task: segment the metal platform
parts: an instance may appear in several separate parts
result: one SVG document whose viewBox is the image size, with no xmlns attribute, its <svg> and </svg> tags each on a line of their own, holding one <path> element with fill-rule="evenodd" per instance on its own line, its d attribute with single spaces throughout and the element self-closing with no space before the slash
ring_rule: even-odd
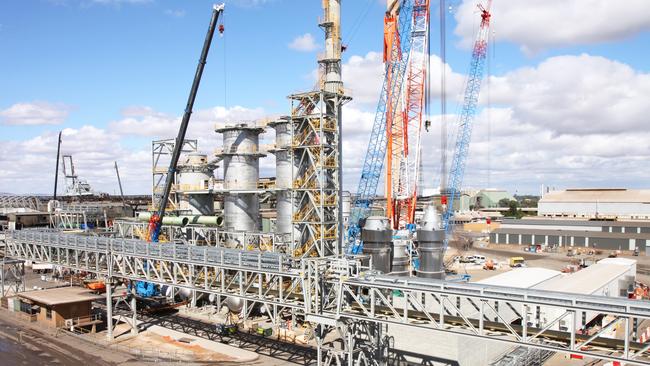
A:
<svg viewBox="0 0 650 366">
<path fill-rule="evenodd" d="M 354 257 L 306 258 L 296 262 L 288 256 L 276 253 L 165 243 L 150 243 L 138 240 L 104 238 L 35 231 L 16 231 L 7 233 L 7 256 L 50 263 L 68 268 L 96 273 L 109 278 L 115 277 L 173 286 L 222 296 L 242 299 L 247 310 L 255 303 L 266 304 L 272 321 L 277 322 L 285 310 L 316 324 L 316 335 L 319 361 L 323 363 L 364 364 L 381 364 L 375 357 L 382 348 L 382 324 L 393 324 L 483 339 L 491 341 L 632 364 L 650 365 L 650 342 L 642 343 L 635 339 L 635 324 L 650 321 L 650 302 L 598 296 L 584 296 L 562 293 L 379 275 L 369 275 Z M 580 320 L 586 311 L 607 317 L 604 327 L 587 333 L 581 329 Z M 499 309 L 507 308 L 517 311 L 523 321 L 515 322 L 503 316 Z M 335 343 L 324 343 L 325 335 L 337 330 L 343 341 Z M 542 312 L 548 318 L 544 323 L 538 318 Z"/>
</svg>

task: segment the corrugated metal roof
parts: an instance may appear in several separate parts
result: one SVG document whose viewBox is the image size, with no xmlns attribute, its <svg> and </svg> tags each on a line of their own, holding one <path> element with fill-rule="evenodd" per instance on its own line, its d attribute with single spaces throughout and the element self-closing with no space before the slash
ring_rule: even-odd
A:
<svg viewBox="0 0 650 366">
<path fill-rule="evenodd" d="M 511 287 L 518 288 L 529 288 L 542 283 L 556 277 L 561 276 L 561 272 L 544 268 L 532 267 L 527 267 L 525 268 L 519 268 L 493 276 L 489 278 L 478 281 L 476 282 L 478 283 L 486 285 Z"/>
<path fill-rule="evenodd" d="M 611 202 L 642 203 L 650 204 L 650 190 L 607 189 L 569 189 L 562 191 L 556 191 L 550 192 L 544 195 L 538 203 L 564 202 L 598 202 L 602 203 Z"/>
<path fill-rule="evenodd" d="M 599 289 L 621 276 L 631 269 L 630 266 L 599 262 L 577 272 L 563 276 L 557 277 L 533 287 L 534 289 L 582 294 L 588 295 L 593 294 Z"/>
<path fill-rule="evenodd" d="M 584 237 L 608 239 L 641 239 L 650 240 L 650 233 L 623 233 L 591 231 L 558 230 L 548 230 L 526 229 L 499 228 L 492 231 L 492 233 L 503 234 L 507 234 L 538 235 L 551 235 Z"/>
<path fill-rule="evenodd" d="M 574 218 L 561 218 L 525 217 L 521 219 L 503 219 L 502 224 L 508 224 L 515 225 L 519 224 L 526 225 L 561 225 L 599 227 L 607 227 L 611 226 L 616 227 L 650 227 L 650 221 L 644 220 L 629 220 L 625 221 L 619 220 L 615 221 L 603 220 L 577 220 Z"/>
</svg>

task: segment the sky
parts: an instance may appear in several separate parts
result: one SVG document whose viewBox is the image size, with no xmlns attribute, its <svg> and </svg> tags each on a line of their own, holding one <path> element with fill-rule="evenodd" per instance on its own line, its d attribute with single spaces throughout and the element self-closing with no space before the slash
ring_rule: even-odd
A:
<svg viewBox="0 0 650 366">
<path fill-rule="evenodd" d="M 176 136 L 211 14 L 211 1 L 133 0 L 7 0 L 0 3 L 0 193 L 52 193 L 58 132 L 63 131 L 62 154 L 72 154 L 77 173 L 99 191 L 115 194 L 118 189 L 113 164 L 117 160 L 126 194 L 149 194 L 151 190 L 151 140 Z M 607 0 L 494 0 L 489 56 L 463 185 L 467 188 L 500 188 L 519 194 L 538 193 L 542 184 L 554 188 L 599 187 L 648 188 L 650 149 L 649 117 L 650 69 L 646 56 L 650 45 L 650 16 L 646 0 L 626 0 L 624 4 Z M 323 51 L 323 33 L 317 24 L 321 11 L 321 0 L 226 0 L 223 35 L 215 37 L 194 108 L 188 136 L 199 140 L 199 150 L 212 155 L 221 143 L 214 126 L 274 118 L 289 112 L 288 94 L 314 88 L 318 53 Z M 355 192 L 382 82 L 383 15 L 386 4 L 381 0 L 342 0 L 343 79 L 353 99 L 343 110 L 344 189 Z M 439 1 L 431 1 L 431 130 L 423 134 L 423 187 L 436 188 L 440 183 L 440 76 L 443 66 L 447 74 L 448 127 L 454 133 L 472 46 L 480 19 L 476 0 L 445 0 L 447 63 L 440 62 Z M 273 176 L 274 159 L 271 155 L 261 161 L 262 176 Z M 272 130 L 264 135 L 262 144 L 272 144 Z"/>
</svg>

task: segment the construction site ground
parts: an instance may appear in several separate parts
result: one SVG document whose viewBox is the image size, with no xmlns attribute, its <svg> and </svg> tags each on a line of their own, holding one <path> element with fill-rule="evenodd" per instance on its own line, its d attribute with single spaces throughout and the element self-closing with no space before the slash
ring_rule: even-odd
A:
<svg viewBox="0 0 650 366">
<path fill-rule="evenodd" d="M 515 245 L 492 245 L 485 243 L 481 243 L 466 250 L 460 250 L 456 248 L 450 248 L 445 257 L 462 256 L 467 256 L 475 254 L 483 255 L 488 259 L 496 260 L 499 264 L 499 268 L 495 271 L 490 271 L 484 270 L 482 266 L 470 264 L 458 264 L 453 268 L 460 274 L 468 274 L 472 276 L 471 281 L 473 282 L 490 277 L 500 272 L 509 270 L 508 261 L 510 257 L 524 257 L 527 267 L 539 267 L 556 270 L 560 271 L 571 263 L 571 259 L 586 258 L 592 258 L 598 260 L 608 257 L 611 251 L 605 251 L 598 255 L 593 255 L 583 254 L 571 257 L 567 255 L 566 249 L 558 252 L 547 252 L 537 253 L 527 252 L 523 250 L 523 246 Z M 637 261 L 637 280 L 646 284 L 650 283 L 650 257 L 644 256 L 635 256 L 623 254 L 618 257 L 633 259 Z"/>
</svg>

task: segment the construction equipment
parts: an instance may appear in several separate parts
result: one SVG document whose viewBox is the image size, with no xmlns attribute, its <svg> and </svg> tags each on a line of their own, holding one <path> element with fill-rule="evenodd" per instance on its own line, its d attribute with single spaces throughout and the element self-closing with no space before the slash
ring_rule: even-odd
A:
<svg viewBox="0 0 650 366">
<path fill-rule="evenodd" d="M 398 175 L 391 174 L 393 182 L 386 186 L 386 192 L 392 196 L 392 200 L 387 200 L 387 213 L 391 221 L 393 229 L 403 229 L 414 224 L 417 199 L 417 189 L 420 176 L 421 156 L 421 136 L 424 117 L 429 114 L 429 106 L 428 99 L 429 87 L 428 83 L 430 50 L 429 44 L 430 20 L 429 0 L 414 0 L 412 15 L 411 45 L 406 81 L 406 89 L 404 95 L 404 107 L 401 116 L 397 115 L 391 129 L 387 130 L 390 135 L 388 139 L 391 150 L 388 155 L 387 166 L 387 173 L 394 170 Z"/>
<path fill-rule="evenodd" d="M 177 136 L 167 174 L 162 196 L 158 204 L 158 212 L 151 216 L 147 240 L 153 242 L 157 242 L 163 218 L 165 214 L 167 203 L 173 182 L 179 158 L 182 150 L 183 144 L 191 115 L 194 103 L 205 65 L 216 26 L 218 20 L 224 9 L 224 4 L 219 5 L 214 5 L 212 15 L 202 51 L 192 85 L 185 110 Z"/>
<path fill-rule="evenodd" d="M 85 196 L 92 196 L 95 194 L 92 188 L 89 183 L 85 180 L 78 177 L 75 170 L 72 157 L 71 155 L 62 155 L 62 165 L 63 173 L 65 178 L 66 186 L 64 196 L 80 197 Z"/>
<path fill-rule="evenodd" d="M 357 242 L 361 231 L 361 221 L 369 216 L 371 203 L 375 198 L 379 180 L 381 175 L 388 146 L 387 127 L 392 126 L 395 116 L 399 113 L 395 108 L 401 95 L 401 90 L 405 73 L 407 69 L 412 40 L 410 31 L 412 23 L 413 0 L 397 0 L 389 7 L 384 20 L 384 79 L 361 175 L 355 197 L 352 204 L 347 242 L 347 252 L 355 254 L 361 250 L 361 243 Z"/>
<path fill-rule="evenodd" d="M 451 219 L 454 214 L 455 201 L 460 199 L 460 194 L 471 138 L 474 119 L 476 112 L 483 75 L 488 46 L 489 30 L 491 15 L 490 11 L 492 0 L 488 0 L 486 7 L 478 5 L 481 12 L 481 23 L 472 53 L 472 57 L 465 90 L 463 103 L 459 117 L 458 135 L 456 139 L 455 148 L 447 185 L 447 195 L 443 201 L 447 200 L 443 218 L 443 227 L 446 233 L 445 248 L 447 247 L 452 228 Z"/>
<path fill-rule="evenodd" d="M 509 259 L 509 263 L 510 267 L 516 268 L 519 267 L 524 267 L 525 265 L 525 259 L 522 257 L 510 257 Z"/>
<path fill-rule="evenodd" d="M 205 65 L 214 33 L 219 17 L 223 12 L 224 8 L 224 4 L 213 6 L 212 15 L 193 82 L 190 92 L 185 110 L 175 143 L 161 199 L 158 203 L 158 212 L 151 215 L 148 227 L 147 241 L 154 242 L 158 242 L 160 231 L 165 213 L 179 158 L 183 148 L 185 137 L 192 111 L 194 103 Z M 135 292 L 142 297 L 150 297 L 158 294 L 158 290 L 153 283 L 141 281 L 135 282 Z"/>
<path fill-rule="evenodd" d="M 60 151 L 60 150 L 62 138 L 62 131 L 60 131 L 58 135 L 57 152 L 56 164 L 55 175 L 54 189 L 53 196 L 53 200 L 56 201 L 57 199 L 58 176 L 59 167 Z"/>
<path fill-rule="evenodd" d="M 492 259 L 488 259 L 485 263 L 483 267 L 484 270 L 495 270 L 497 269 L 497 265 L 495 263 Z"/>
<path fill-rule="evenodd" d="M 118 167 L 117 162 L 116 160 L 114 163 L 114 167 L 115 169 L 119 187 L 121 199 L 123 203 L 124 205 L 125 203 L 125 202 L 122 185 Z"/>
</svg>

